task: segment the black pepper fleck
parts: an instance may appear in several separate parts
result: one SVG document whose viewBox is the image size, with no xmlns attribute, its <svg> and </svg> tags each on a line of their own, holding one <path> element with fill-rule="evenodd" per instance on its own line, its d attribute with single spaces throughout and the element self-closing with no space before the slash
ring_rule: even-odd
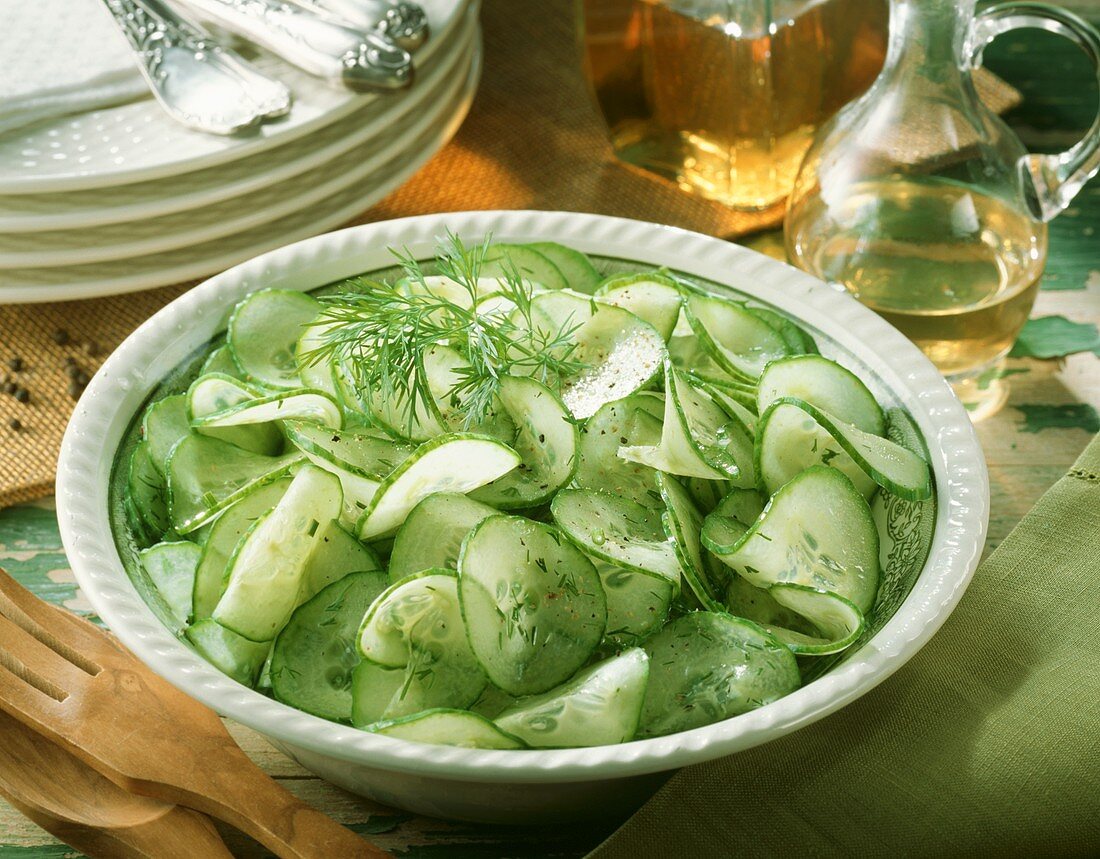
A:
<svg viewBox="0 0 1100 859">
<path fill-rule="evenodd" d="M 64 346 L 70 342 L 70 336 L 67 330 L 63 329 L 57 329 L 53 335 L 53 339 L 56 344 Z"/>
<path fill-rule="evenodd" d="M 70 382 L 68 389 L 68 395 L 74 400 L 78 399 L 83 391 L 83 387 L 75 380 Z"/>
<path fill-rule="evenodd" d="M 11 370 L 15 372 L 19 372 L 23 370 L 24 366 L 24 362 L 22 358 L 17 356 L 10 359 L 8 365 Z"/>
<path fill-rule="evenodd" d="M 89 375 L 84 371 L 80 370 L 72 379 L 78 384 L 82 386 L 86 386 L 89 383 L 90 379 Z"/>
<path fill-rule="evenodd" d="M 70 379 L 75 379 L 80 375 L 82 371 L 75 363 L 67 367 L 67 374 Z"/>
<path fill-rule="evenodd" d="M 10 419 L 8 424 L 11 429 L 16 432 L 20 432 L 23 430 L 23 426 L 21 422 L 16 418 Z"/>
<path fill-rule="evenodd" d="M 18 387 L 14 393 L 14 396 L 17 401 L 24 404 L 30 401 L 30 392 L 25 387 Z"/>
</svg>

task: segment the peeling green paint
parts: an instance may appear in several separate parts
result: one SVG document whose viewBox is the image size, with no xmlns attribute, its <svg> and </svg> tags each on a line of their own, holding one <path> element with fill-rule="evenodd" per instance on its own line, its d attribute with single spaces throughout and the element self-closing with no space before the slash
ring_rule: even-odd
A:
<svg viewBox="0 0 1100 859">
<path fill-rule="evenodd" d="M 1021 432 L 1037 433 L 1047 429 L 1077 428 L 1090 433 L 1100 432 L 1100 415 L 1091 405 L 1082 403 L 1073 403 L 1060 405 L 1038 404 L 1023 404 L 1014 407 L 1024 414 L 1024 419 L 1019 425 Z"/>
</svg>

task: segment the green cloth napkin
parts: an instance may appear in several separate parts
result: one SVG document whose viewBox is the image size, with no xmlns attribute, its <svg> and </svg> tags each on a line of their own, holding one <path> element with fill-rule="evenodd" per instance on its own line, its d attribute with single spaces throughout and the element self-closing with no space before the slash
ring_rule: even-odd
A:
<svg viewBox="0 0 1100 859">
<path fill-rule="evenodd" d="M 927 646 L 892 678 L 832 716 L 780 740 L 726 758 L 679 771 L 624 825 L 589 856 L 598 857 L 888 856 L 1019 855 L 1100 855 L 1100 439 L 1098 435 L 1077 461 L 978 570 L 959 607 Z"/>
</svg>

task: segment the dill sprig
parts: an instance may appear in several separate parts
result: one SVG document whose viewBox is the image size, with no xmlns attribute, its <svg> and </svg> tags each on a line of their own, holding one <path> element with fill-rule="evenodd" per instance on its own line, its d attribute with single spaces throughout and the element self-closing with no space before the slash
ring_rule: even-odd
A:
<svg viewBox="0 0 1100 859">
<path fill-rule="evenodd" d="M 571 337 L 580 326 L 568 319 L 556 328 L 532 317 L 532 283 L 525 280 L 511 261 L 503 258 L 493 272 L 500 285 L 487 302 L 477 286 L 491 245 L 491 237 L 469 248 L 456 235 L 449 233 L 436 259 L 438 273 L 453 282 L 458 300 L 429 287 L 420 263 L 407 252 L 391 250 L 401 266 L 406 280 L 390 283 L 352 277 L 347 283 L 353 290 L 323 296 L 325 329 L 316 348 L 302 357 L 310 364 L 329 363 L 342 367 L 368 403 L 376 397 L 396 407 L 410 433 L 420 416 L 431 413 L 438 397 L 463 416 L 463 428 L 472 428 L 491 414 L 503 375 L 530 375 L 551 386 L 586 369 L 585 364 L 572 358 L 577 345 Z M 442 396 L 432 390 L 423 355 L 436 345 L 454 347 L 468 363 L 453 369 L 453 382 Z"/>
</svg>

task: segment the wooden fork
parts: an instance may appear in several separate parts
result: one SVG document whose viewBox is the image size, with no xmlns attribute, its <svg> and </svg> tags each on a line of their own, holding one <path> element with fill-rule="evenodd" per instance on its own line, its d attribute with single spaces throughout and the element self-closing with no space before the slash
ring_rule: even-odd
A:
<svg viewBox="0 0 1100 859">
<path fill-rule="evenodd" d="M 0 709 L 55 742 L 124 789 L 165 802 L 191 807 L 231 824 L 282 857 L 301 859 L 358 857 L 378 859 L 389 855 L 294 797 L 259 769 L 234 742 L 217 715 L 155 674 L 93 624 L 38 599 L 0 569 Z"/>
</svg>

